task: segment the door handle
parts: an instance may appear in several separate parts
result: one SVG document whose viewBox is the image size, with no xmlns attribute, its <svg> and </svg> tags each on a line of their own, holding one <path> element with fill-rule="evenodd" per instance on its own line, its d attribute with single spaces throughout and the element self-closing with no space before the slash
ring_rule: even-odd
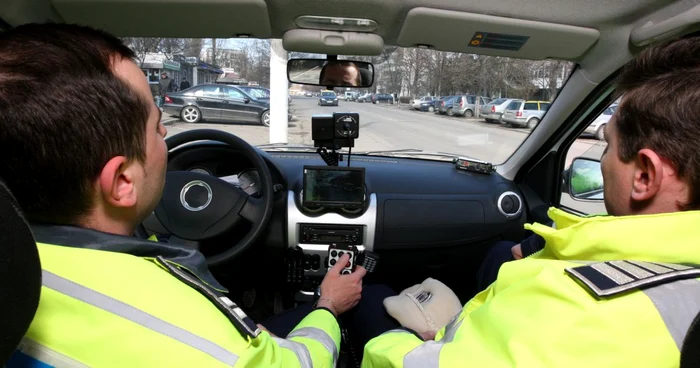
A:
<svg viewBox="0 0 700 368">
<path fill-rule="evenodd" d="M 196 97 L 196 101 L 202 101 L 203 99 L 198 97 L 197 99 Z"/>
</svg>

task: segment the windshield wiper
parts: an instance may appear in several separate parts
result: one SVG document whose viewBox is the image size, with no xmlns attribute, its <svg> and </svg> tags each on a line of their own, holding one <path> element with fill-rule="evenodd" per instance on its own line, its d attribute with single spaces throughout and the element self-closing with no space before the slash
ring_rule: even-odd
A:
<svg viewBox="0 0 700 368">
<path fill-rule="evenodd" d="M 400 149 L 396 150 L 381 150 L 361 152 L 356 154 L 381 156 L 398 157 L 404 156 L 411 157 L 419 156 L 436 157 L 441 157 L 446 158 L 452 160 L 459 157 L 468 157 L 468 156 L 452 153 L 433 151 L 429 151 L 417 149 Z"/>
<path fill-rule="evenodd" d="M 255 146 L 258 148 L 265 151 L 290 151 L 311 152 L 316 152 L 317 148 L 312 146 L 300 144 L 278 143 L 274 143 L 270 144 L 266 144 Z"/>
</svg>

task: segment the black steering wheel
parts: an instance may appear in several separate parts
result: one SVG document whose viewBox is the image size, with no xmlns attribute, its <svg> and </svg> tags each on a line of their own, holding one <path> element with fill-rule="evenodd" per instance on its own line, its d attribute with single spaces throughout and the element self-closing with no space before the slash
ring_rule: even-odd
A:
<svg viewBox="0 0 700 368">
<path fill-rule="evenodd" d="M 198 129 L 180 133 L 165 139 L 169 152 L 183 144 L 203 140 L 216 141 L 227 144 L 247 159 L 258 172 L 260 179 L 259 198 L 251 196 L 239 188 L 217 177 L 198 172 L 184 171 L 167 171 L 163 195 L 155 210 L 156 217 L 171 234 L 187 240 L 199 241 L 209 239 L 234 229 L 241 221 L 247 221 L 252 225 L 249 231 L 240 241 L 221 253 L 206 258 L 209 266 L 216 266 L 230 261 L 251 247 L 258 239 L 266 228 L 272 214 L 273 202 L 273 190 L 272 177 L 268 166 L 255 148 L 237 136 L 223 131 L 208 129 Z"/>
</svg>

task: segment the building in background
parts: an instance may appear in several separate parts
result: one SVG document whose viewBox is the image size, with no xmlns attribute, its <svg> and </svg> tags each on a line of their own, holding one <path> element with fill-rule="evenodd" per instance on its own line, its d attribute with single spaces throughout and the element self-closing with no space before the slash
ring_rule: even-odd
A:
<svg viewBox="0 0 700 368">
<path fill-rule="evenodd" d="M 244 52 L 242 50 L 222 48 L 216 48 L 215 55 L 214 54 L 214 48 L 207 48 L 205 51 L 205 61 L 208 63 L 212 63 L 217 65 L 223 68 L 237 68 L 241 60 L 244 56 Z"/>
<path fill-rule="evenodd" d="M 186 78 L 193 87 L 198 84 L 215 83 L 218 77 L 225 72 L 217 66 L 201 60 L 197 57 L 187 57 L 183 55 L 174 55 L 171 61 L 164 53 L 147 53 L 143 55 L 142 60 L 134 60 L 141 68 L 148 81 L 149 85 L 154 96 L 158 95 L 158 87 L 162 72 L 167 73 L 169 78 L 175 80 L 175 85 L 179 88 L 182 78 Z"/>
</svg>

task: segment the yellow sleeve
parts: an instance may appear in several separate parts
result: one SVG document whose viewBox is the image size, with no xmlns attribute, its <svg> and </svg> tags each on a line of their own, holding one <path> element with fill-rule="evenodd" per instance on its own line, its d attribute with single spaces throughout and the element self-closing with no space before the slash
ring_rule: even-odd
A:
<svg viewBox="0 0 700 368">
<path fill-rule="evenodd" d="M 429 344 L 431 342 L 424 342 L 415 335 L 407 330 L 398 329 L 389 331 L 369 341 L 365 346 L 362 363 L 362 368 L 385 367 L 403 367 L 404 358 L 411 352 L 425 344 Z"/>
<path fill-rule="evenodd" d="M 335 367 L 337 362 L 340 347 L 341 335 L 340 329 L 336 317 L 329 311 L 322 309 L 317 309 L 308 314 L 294 329 L 287 337 L 287 340 L 293 344 L 299 344 L 304 346 L 309 354 L 313 367 Z"/>
</svg>

